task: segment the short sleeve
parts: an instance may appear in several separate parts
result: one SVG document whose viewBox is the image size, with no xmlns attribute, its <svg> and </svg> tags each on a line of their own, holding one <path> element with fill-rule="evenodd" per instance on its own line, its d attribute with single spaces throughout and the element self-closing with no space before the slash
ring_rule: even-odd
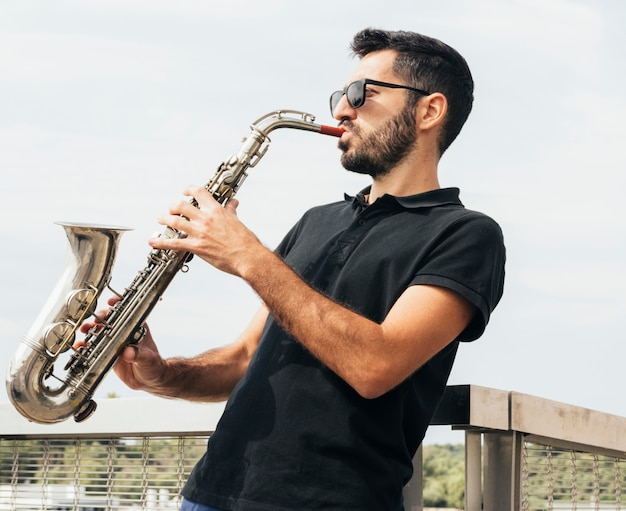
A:
<svg viewBox="0 0 626 511">
<path fill-rule="evenodd" d="M 426 262 L 412 280 L 413 285 L 423 284 L 445 287 L 458 293 L 476 306 L 479 312 L 457 339 L 461 341 L 472 341 L 481 336 L 489 320 L 490 315 L 503 295 L 506 254 L 502 232 L 498 224 L 491 218 L 482 214 L 466 210 L 466 214 L 459 218 L 443 231 L 434 243 Z"/>
</svg>

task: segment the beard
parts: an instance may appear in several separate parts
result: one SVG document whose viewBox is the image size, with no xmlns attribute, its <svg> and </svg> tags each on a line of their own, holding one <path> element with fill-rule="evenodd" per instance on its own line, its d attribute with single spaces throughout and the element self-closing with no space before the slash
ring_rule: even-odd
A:
<svg viewBox="0 0 626 511">
<path fill-rule="evenodd" d="M 341 156 L 341 162 L 345 169 L 356 173 L 369 175 L 374 179 L 386 175 L 407 155 L 415 141 L 416 136 L 415 117 L 415 109 L 405 108 L 402 112 L 389 119 L 377 130 L 362 136 L 360 128 L 349 121 L 344 121 L 343 125 L 349 127 L 353 135 L 358 138 L 359 146 L 351 150 L 348 143 L 339 141 L 338 148 L 344 152 Z"/>
</svg>

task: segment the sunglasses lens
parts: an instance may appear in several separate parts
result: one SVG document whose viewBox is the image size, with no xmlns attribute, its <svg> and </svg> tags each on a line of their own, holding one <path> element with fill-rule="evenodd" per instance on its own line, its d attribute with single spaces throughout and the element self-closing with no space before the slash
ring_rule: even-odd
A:
<svg viewBox="0 0 626 511">
<path fill-rule="evenodd" d="M 348 102 L 352 108 L 358 108 L 362 106 L 364 102 L 364 89 L 365 87 L 363 81 L 355 81 L 348 86 L 346 90 L 346 95 Z"/>
<path fill-rule="evenodd" d="M 330 105 L 331 115 L 334 115 L 334 112 L 343 95 L 343 91 L 339 90 L 331 94 L 330 99 Z"/>
<path fill-rule="evenodd" d="M 330 105 L 331 115 L 334 115 L 334 111 L 345 93 L 349 106 L 354 109 L 361 107 L 365 101 L 365 80 L 360 80 L 352 83 L 343 91 L 339 90 L 331 94 L 330 99 Z"/>
</svg>

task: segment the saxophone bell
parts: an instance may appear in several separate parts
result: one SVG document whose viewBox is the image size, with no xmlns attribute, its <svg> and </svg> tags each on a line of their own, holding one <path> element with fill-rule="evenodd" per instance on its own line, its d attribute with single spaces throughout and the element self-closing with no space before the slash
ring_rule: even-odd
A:
<svg viewBox="0 0 626 511">
<path fill-rule="evenodd" d="M 58 222 L 64 228 L 68 241 L 68 249 L 63 272 L 41 312 L 21 342 L 16 353 L 9 366 L 7 381 L 7 392 L 16 409 L 27 418 L 43 423 L 58 422 L 77 412 L 77 417 L 86 417 L 93 405 L 89 405 L 90 391 L 82 377 L 91 369 L 91 360 L 80 355 L 81 348 L 75 348 L 76 334 L 81 324 L 94 313 L 98 299 L 109 282 L 121 234 L 129 229 L 120 227 Z M 67 366 L 61 371 L 62 357 L 71 353 L 70 358 L 81 360 L 82 368 L 73 374 L 65 373 Z"/>
</svg>

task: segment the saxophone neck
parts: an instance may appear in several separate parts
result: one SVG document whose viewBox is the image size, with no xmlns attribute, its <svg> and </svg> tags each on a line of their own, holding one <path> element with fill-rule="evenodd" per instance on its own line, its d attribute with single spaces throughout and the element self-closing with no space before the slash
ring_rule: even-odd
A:
<svg viewBox="0 0 626 511">
<path fill-rule="evenodd" d="M 252 130 L 265 137 L 273 130 L 279 128 L 289 128 L 310 131 L 332 136 L 340 137 L 344 130 L 341 128 L 325 125 L 315 123 L 315 116 L 309 113 L 293 110 L 276 110 L 265 115 L 256 120 L 251 126 Z"/>
<path fill-rule="evenodd" d="M 270 142 L 269 133 L 278 128 L 289 128 L 315 132 L 326 135 L 340 137 L 344 130 L 340 128 L 318 124 L 314 122 L 315 116 L 311 114 L 294 110 L 277 110 L 264 115 L 251 124 L 251 133 L 244 141 L 238 153 L 232 156 L 220 165 L 216 173 L 205 187 L 219 203 L 223 203 L 234 196 L 247 176 L 247 170 L 255 166 L 267 151 Z"/>
</svg>

